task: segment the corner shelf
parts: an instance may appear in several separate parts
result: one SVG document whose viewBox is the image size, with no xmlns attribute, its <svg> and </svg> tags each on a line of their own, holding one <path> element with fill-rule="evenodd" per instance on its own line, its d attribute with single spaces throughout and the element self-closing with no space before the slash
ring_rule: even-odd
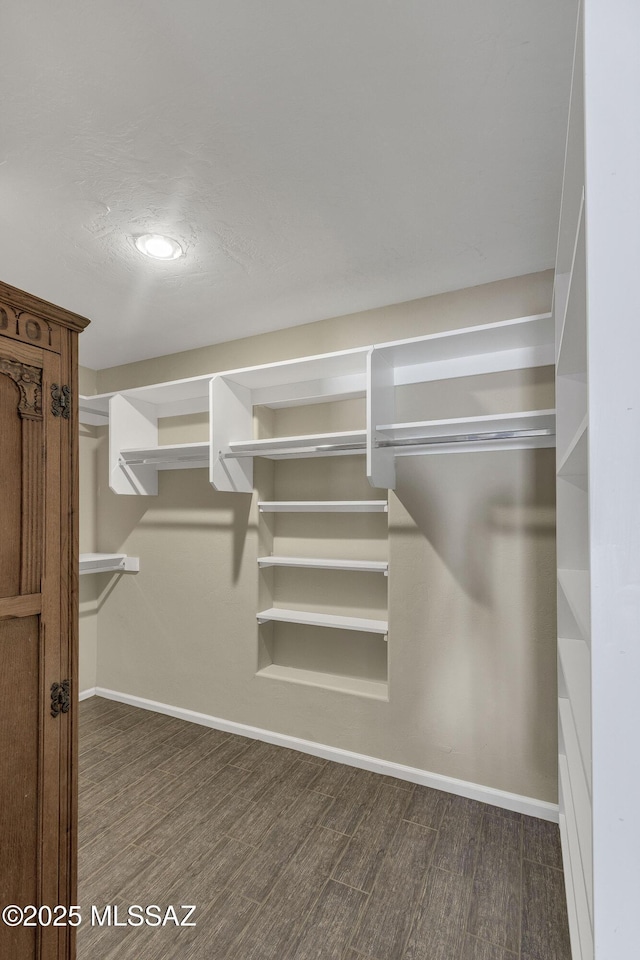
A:
<svg viewBox="0 0 640 960">
<path fill-rule="evenodd" d="M 388 504 L 386 500 L 376 500 L 370 501 L 358 500 L 356 501 L 259 501 L 258 506 L 260 512 L 300 512 L 304 513 L 325 512 L 354 512 L 388 512 Z"/>
<path fill-rule="evenodd" d="M 110 554 L 89 553 L 85 554 L 80 554 L 79 563 L 79 575 L 109 572 L 116 572 L 118 573 L 129 572 L 135 573 L 139 571 L 139 557 L 131 557 L 124 554 Z"/>
<path fill-rule="evenodd" d="M 257 613 L 257 619 L 259 623 L 272 621 L 325 627 L 377 634 L 386 636 L 388 629 L 388 622 L 381 620 L 355 617 L 283 608 L 270 608 Z"/>
<path fill-rule="evenodd" d="M 302 557 L 268 556 L 258 558 L 258 566 L 263 567 L 277 566 L 294 567 L 371 572 L 380 572 L 388 575 L 388 561 L 335 559 L 322 559 Z"/>
</svg>

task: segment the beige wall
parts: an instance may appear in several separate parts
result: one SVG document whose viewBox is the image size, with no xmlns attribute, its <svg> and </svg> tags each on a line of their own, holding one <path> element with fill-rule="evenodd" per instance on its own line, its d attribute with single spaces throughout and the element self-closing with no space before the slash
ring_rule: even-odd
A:
<svg viewBox="0 0 640 960">
<path fill-rule="evenodd" d="M 359 529 L 306 519 L 300 527 L 281 517 L 273 528 L 257 517 L 257 498 L 371 498 L 361 457 L 276 463 L 256 461 L 256 495 L 220 494 L 209 486 L 206 470 L 162 472 L 157 498 L 117 496 L 108 490 L 106 442 L 99 443 L 98 541 L 102 550 L 122 550 L 141 557 L 140 574 L 109 579 L 100 596 L 97 685 L 548 801 L 556 800 L 554 516 L 554 455 L 552 450 L 413 457 L 399 461 L 397 490 L 390 497 L 388 540 L 378 517 Z M 550 307 L 552 274 L 543 273 L 102 371 L 96 380 L 99 392 L 543 312 Z M 389 556 L 389 643 L 355 640 L 344 655 L 345 633 L 321 640 L 317 632 L 278 629 L 274 640 L 265 629 L 259 642 L 255 613 L 265 601 L 336 604 L 346 612 L 380 614 L 385 588 L 370 574 L 340 575 L 291 571 L 259 576 L 255 558 L 270 547 L 272 534 L 281 548 L 378 557 Z M 409 388 L 399 398 L 400 416 L 422 419 L 553 406 L 553 370 L 546 368 Z M 388 654 L 389 702 L 255 675 L 259 662 L 295 662 L 320 671 L 327 660 L 375 679 L 383 672 Z M 329 423 L 339 430 L 363 424 L 362 403 L 354 402 L 280 411 L 263 419 L 276 433 L 293 433 L 303 424 Z M 192 417 L 186 429 L 175 419 L 165 424 L 164 440 L 195 439 L 206 436 L 204 418 Z"/>
</svg>

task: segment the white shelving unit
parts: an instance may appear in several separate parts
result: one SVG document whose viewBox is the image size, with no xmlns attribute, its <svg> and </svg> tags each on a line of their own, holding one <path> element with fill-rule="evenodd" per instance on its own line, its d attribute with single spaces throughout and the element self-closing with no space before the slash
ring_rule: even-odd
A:
<svg viewBox="0 0 640 960">
<path fill-rule="evenodd" d="M 396 415 L 396 388 L 411 384 L 554 364 L 554 340 L 552 314 L 542 314 L 433 334 L 417 338 L 374 345 L 368 361 L 367 404 L 367 475 L 373 486 L 395 489 L 395 460 L 398 455 L 461 452 L 466 450 L 484 451 L 514 447 L 553 446 L 555 430 L 553 411 L 533 411 L 500 417 L 492 416 L 444 421 L 423 421 L 419 423 L 398 423 Z M 462 436 L 474 434 L 507 433 L 510 428 L 521 436 L 506 438 L 461 440 Z M 526 437 L 521 434 L 537 429 L 544 433 Z M 454 438 L 451 443 L 441 442 L 447 431 Z M 413 443 L 423 437 L 427 442 L 418 446 Z M 399 441 L 403 446 L 392 446 L 394 440 Z M 524 425 L 517 428 L 513 425 L 519 422 Z"/>
<path fill-rule="evenodd" d="M 388 622 L 384 620 L 321 613 L 314 611 L 305 611 L 274 607 L 258 612 L 257 619 L 260 623 L 271 621 L 317 626 L 384 635 L 388 634 Z"/>
<path fill-rule="evenodd" d="M 366 454 L 366 474 L 374 488 L 394 488 L 396 456 L 548 446 L 554 445 L 554 411 L 528 411 L 444 421 L 395 422 L 395 388 L 409 384 L 553 364 L 555 352 L 551 314 L 541 314 L 327 354 L 273 363 L 81 398 L 81 421 L 94 424 L 109 424 L 110 487 L 119 494 L 156 495 L 158 470 L 199 468 L 208 464 L 211 484 L 221 492 L 253 492 L 253 458 L 285 459 Z M 253 413 L 254 406 L 284 407 L 356 398 L 366 399 L 366 422 L 360 430 L 258 439 L 254 438 Z M 158 421 L 163 418 L 208 411 L 210 436 L 207 443 L 158 445 Z"/>
<path fill-rule="evenodd" d="M 565 176 L 557 253 L 554 304 L 556 335 L 557 479 L 559 782 L 560 823 L 573 960 L 593 960 L 593 867 L 591 691 L 591 631 L 588 508 L 588 446 L 589 428 L 587 374 L 586 241 L 585 227 L 582 26 L 580 22 L 577 38 L 565 164 Z"/>
<path fill-rule="evenodd" d="M 135 573 L 139 571 L 139 558 L 129 556 L 125 554 L 91 553 L 80 554 L 79 561 L 79 575 L 111 572 L 121 573 L 126 572 Z"/>
<path fill-rule="evenodd" d="M 259 677 L 325 687 L 354 695 L 388 699 L 388 683 L 384 680 L 361 676 L 345 675 L 342 662 L 346 645 L 352 642 L 347 634 L 341 639 L 332 659 L 336 672 L 319 671 L 300 664 L 298 654 L 289 652 L 285 662 L 280 662 L 274 654 L 274 661 L 262 666 L 257 673 Z M 373 643 L 386 642 L 389 625 L 387 620 L 310 610 L 291 609 L 274 598 L 272 606 L 257 613 L 257 623 L 275 627 L 279 624 L 295 624 L 305 628 L 320 628 L 351 633 L 369 634 Z M 388 574 L 388 564 L 386 560 L 340 557 L 283 556 L 276 554 L 258 557 L 258 567 L 265 571 L 283 569 L 342 571 L 349 574 Z M 311 514 L 324 513 L 361 515 L 366 514 L 383 515 L 388 511 L 387 501 L 259 501 L 260 514 Z M 270 578 L 269 596 L 277 597 L 276 582 Z M 296 529 L 305 531 L 305 522 L 302 518 L 294 524 Z M 279 636 L 269 632 L 270 641 L 273 645 Z M 273 531 L 267 539 L 273 542 Z M 274 645 L 266 648 L 276 651 Z M 341 531 L 345 529 L 344 524 L 340 524 Z M 317 642 L 307 637 L 307 642 Z"/>
<path fill-rule="evenodd" d="M 635 760 L 635 737 L 640 726 L 640 647 L 637 634 L 640 621 L 640 503 L 637 478 L 640 471 L 640 378 L 638 374 L 640 297 L 637 280 L 640 244 L 636 218 L 640 203 L 640 128 L 636 120 L 640 67 L 636 44 L 640 31 L 640 5 L 623 1 L 582 0 L 576 43 L 556 268 L 555 302 L 557 357 L 557 507 L 559 675 L 560 817 L 573 960 L 606 960 L 637 955 L 640 936 L 638 921 L 640 825 L 640 768 Z"/>
</svg>

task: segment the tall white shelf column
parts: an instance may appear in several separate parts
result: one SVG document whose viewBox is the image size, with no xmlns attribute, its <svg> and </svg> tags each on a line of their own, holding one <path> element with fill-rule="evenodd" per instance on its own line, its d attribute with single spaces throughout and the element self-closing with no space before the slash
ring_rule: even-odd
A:
<svg viewBox="0 0 640 960">
<path fill-rule="evenodd" d="M 637 38 L 640 34 L 640 5 L 621 1 L 583 0 L 577 33 L 557 260 L 554 305 L 557 353 L 557 459 L 559 737 L 560 817 L 573 960 L 606 960 L 637 955 L 640 936 L 637 905 L 640 898 L 640 772 L 634 740 L 640 726 L 640 497 L 637 492 L 640 463 L 640 294 L 636 277 L 640 256 L 640 235 L 637 224 L 640 207 L 640 130 L 635 103 L 640 77 Z"/>
</svg>

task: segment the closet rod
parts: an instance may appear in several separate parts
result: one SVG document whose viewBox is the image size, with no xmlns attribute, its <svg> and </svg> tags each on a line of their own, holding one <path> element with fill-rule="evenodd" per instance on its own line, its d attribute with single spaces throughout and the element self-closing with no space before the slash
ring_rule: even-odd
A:
<svg viewBox="0 0 640 960">
<path fill-rule="evenodd" d="M 436 444 L 446 444 L 464 442 L 476 442 L 554 436 L 556 431 L 548 429 L 507 430 L 491 432 L 450 435 L 437 437 L 422 437 L 395 439 L 376 439 L 373 444 L 378 448 L 394 448 L 410 446 L 424 446 Z M 262 451 L 239 451 L 223 453 L 221 459 L 236 459 L 245 457 L 266 456 L 274 452 L 284 456 L 301 452 L 326 452 L 356 450 L 366 450 L 366 444 L 362 442 L 351 442 L 319 445 L 308 445 L 302 444 L 297 448 L 289 448 L 279 451 L 276 447 L 266 448 Z"/>
</svg>

